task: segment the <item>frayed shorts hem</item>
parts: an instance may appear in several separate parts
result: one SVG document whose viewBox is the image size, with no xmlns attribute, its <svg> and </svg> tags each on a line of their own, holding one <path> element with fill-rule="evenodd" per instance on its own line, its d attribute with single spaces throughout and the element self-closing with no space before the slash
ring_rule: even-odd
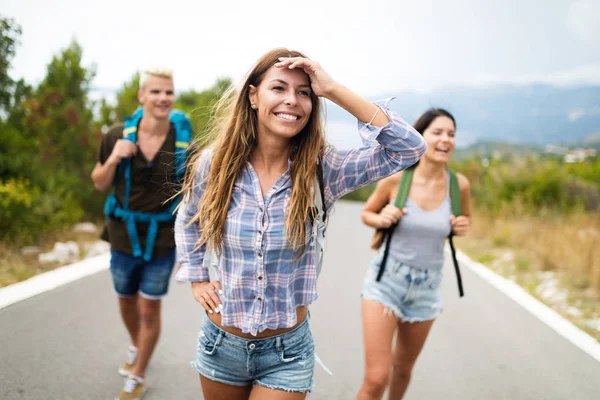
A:
<svg viewBox="0 0 600 400">
<path fill-rule="evenodd" d="M 389 313 L 394 314 L 395 317 L 402 322 L 406 322 L 410 323 L 431 321 L 437 319 L 441 314 L 441 310 L 429 316 L 425 317 L 408 317 L 397 307 L 381 300 L 382 299 L 361 295 L 361 299 L 376 302 L 384 307 L 384 313 L 387 314 Z"/>
<path fill-rule="evenodd" d="M 230 381 L 209 376 L 203 372 L 201 367 L 196 364 L 195 360 L 189 363 L 197 372 L 205 378 L 212 381 L 221 383 L 232 386 L 241 387 L 252 386 L 256 385 L 270 389 L 274 390 L 287 392 L 296 393 L 312 392 L 312 385 L 306 388 L 290 388 L 278 385 L 273 385 L 264 383 L 259 380 L 249 383 L 244 382 L 244 383 Z"/>
<path fill-rule="evenodd" d="M 300 393 L 311 392 L 312 390 L 312 385 L 307 388 L 288 388 L 283 386 L 277 385 L 272 385 L 260 382 L 258 379 L 255 383 L 255 384 L 259 386 L 274 390 L 287 392 L 292 393 Z"/>
</svg>

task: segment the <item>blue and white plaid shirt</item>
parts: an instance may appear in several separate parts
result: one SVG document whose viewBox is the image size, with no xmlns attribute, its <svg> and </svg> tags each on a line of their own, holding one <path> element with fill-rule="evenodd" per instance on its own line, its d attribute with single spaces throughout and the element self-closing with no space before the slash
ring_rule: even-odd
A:
<svg viewBox="0 0 600 400">
<path fill-rule="evenodd" d="M 234 184 L 231 201 L 224 230 L 223 249 L 217 270 L 217 277 L 223 288 L 222 325 L 238 327 L 242 332 L 254 335 L 265 330 L 292 327 L 297 323 L 296 308 L 314 302 L 317 298 L 316 284 L 318 275 L 317 266 L 318 261 L 313 238 L 308 237 L 312 231 L 307 221 L 307 239 L 311 239 L 303 253 L 298 259 L 299 251 L 293 251 L 285 235 L 284 218 L 292 190 L 289 168 L 275 183 L 263 198 L 258 176 L 249 161 Z M 324 154 L 323 167 L 326 206 L 329 211 L 336 200 L 348 193 L 411 166 L 418 161 L 427 148 L 421 135 L 402 119 L 386 108 L 390 100 L 379 103 L 391 122 L 382 128 L 359 122 L 359 131 L 365 147 L 341 152 L 330 147 Z M 196 177 L 197 183 L 191 198 L 180 207 L 175 224 L 175 233 L 178 260 L 181 265 L 176 277 L 179 281 L 198 282 L 209 281 L 208 269 L 203 264 L 206 245 L 194 250 L 201 235 L 201 228 L 197 223 L 186 226 L 196 213 L 210 167 L 211 151 L 204 151 Z"/>
</svg>

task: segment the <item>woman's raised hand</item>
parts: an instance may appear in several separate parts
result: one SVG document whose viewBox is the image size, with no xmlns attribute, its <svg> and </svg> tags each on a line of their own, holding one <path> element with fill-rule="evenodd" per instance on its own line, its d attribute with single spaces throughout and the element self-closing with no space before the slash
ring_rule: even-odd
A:
<svg viewBox="0 0 600 400">
<path fill-rule="evenodd" d="M 322 68 L 318 62 L 302 57 L 281 57 L 279 62 L 275 64 L 276 67 L 293 69 L 296 68 L 301 68 L 309 77 L 314 94 L 321 97 L 328 97 L 328 95 L 333 89 L 336 83 L 326 71 Z"/>
</svg>

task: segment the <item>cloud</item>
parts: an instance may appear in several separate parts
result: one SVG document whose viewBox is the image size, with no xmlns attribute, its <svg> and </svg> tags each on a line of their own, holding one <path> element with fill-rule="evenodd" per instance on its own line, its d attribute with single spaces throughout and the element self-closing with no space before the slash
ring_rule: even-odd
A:
<svg viewBox="0 0 600 400">
<path fill-rule="evenodd" d="M 538 83 L 551 85 L 564 88 L 594 85 L 600 85 L 600 63 L 591 63 L 545 74 L 538 73 L 536 74 L 529 74 L 518 76 L 499 76 L 483 75 L 474 77 L 468 81 L 462 82 L 463 85 L 472 86 L 488 86 L 500 84 L 528 85 Z"/>
<path fill-rule="evenodd" d="M 574 122 L 584 117 L 592 117 L 600 114 L 600 107 L 596 106 L 588 109 L 585 109 L 581 108 L 569 110 L 568 115 L 568 117 L 569 121 Z"/>
<path fill-rule="evenodd" d="M 573 122 L 579 119 L 584 116 L 585 116 L 586 112 L 584 109 L 575 109 L 577 110 L 573 110 L 569 111 L 568 116 L 569 121 Z"/>
<path fill-rule="evenodd" d="M 598 44 L 600 36 L 600 1 L 596 0 L 578 0 L 572 4 L 569 10 L 567 18 L 567 27 L 582 40 L 599 48 Z"/>
<path fill-rule="evenodd" d="M 303 50 L 312 58 L 318 60 L 333 77 L 362 95 L 371 96 L 405 90 L 427 92 L 440 86 L 543 82 L 564 85 L 600 83 L 600 60 L 597 55 L 600 41 L 599 0 L 555 0 L 551 6 L 540 7 L 538 2 L 517 0 L 486 2 L 475 0 L 435 1 L 348 0 L 342 7 L 338 1 L 306 0 L 300 6 L 275 0 L 253 2 L 234 0 L 223 2 L 202 2 L 190 0 L 171 0 L 168 4 L 161 0 L 106 0 L 102 2 L 83 2 L 76 0 L 56 0 L 53 4 L 40 0 L 4 1 L 3 14 L 17 19 L 23 28 L 23 37 L 13 64 L 12 75 L 32 83 L 39 82 L 46 73 L 45 67 L 52 57 L 74 38 L 84 47 L 84 65 L 97 64 L 97 74 L 93 83 L 96 87 L 117 88 L 141 68 L 157 64 L 173 66 L 176 90 L 201 89 L 211 86 L 218 77 L 230 77 L 237 83 L 258 57 L 268 49 L 281 46 Z"/>
<path fill-rule="evenodd" d="M 551 74 L 545 77 L 540 77 L 539 81 L 556 85 L 557 86 L 575 86 L 581 84 L 585 84 L 600 85 L 600 64 L 588 64 L 582 66 L 576 67 L 568 70 L 560 71 Z"/>
</svg>

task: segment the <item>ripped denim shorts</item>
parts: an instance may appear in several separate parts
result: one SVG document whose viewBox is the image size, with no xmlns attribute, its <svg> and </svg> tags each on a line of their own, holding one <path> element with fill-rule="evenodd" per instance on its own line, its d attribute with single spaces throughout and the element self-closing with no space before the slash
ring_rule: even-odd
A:
<svg viewBox="0 0 600 400">
<path fill-rule="evenodd" d="M 314 343 L 309 324 L 308 318 L 294 329 L 281 335 L 260 339 L 247 339 L 234 335 L 219 328 L 209 318 L 205 317 L 198 336 L 197 359 L 191 363 L 201 375 L 208 379 L 230 385 L 237 386 L 258 385 L 272 389 L 289 392 L 309 392 L 313 385 L 313 374 L 315 361 L 314 352 Z"/>
<path fill-rule="evenodd" d="M 399 320 L 406 322 L 416 322 L 432 320 L 438 317 L 443 309 L 441 293 L 442 270 L 432 269 L 419 269 L 407 265 L 388 257 L 385 270 L 379 282 L 376 281 L 383 255 L 379 253 L 368 268 L 365 278 L 361 295 L 363 299 L 375 301 L 383 305 L 387 311 L 393 312 Z"/>
</svg>

